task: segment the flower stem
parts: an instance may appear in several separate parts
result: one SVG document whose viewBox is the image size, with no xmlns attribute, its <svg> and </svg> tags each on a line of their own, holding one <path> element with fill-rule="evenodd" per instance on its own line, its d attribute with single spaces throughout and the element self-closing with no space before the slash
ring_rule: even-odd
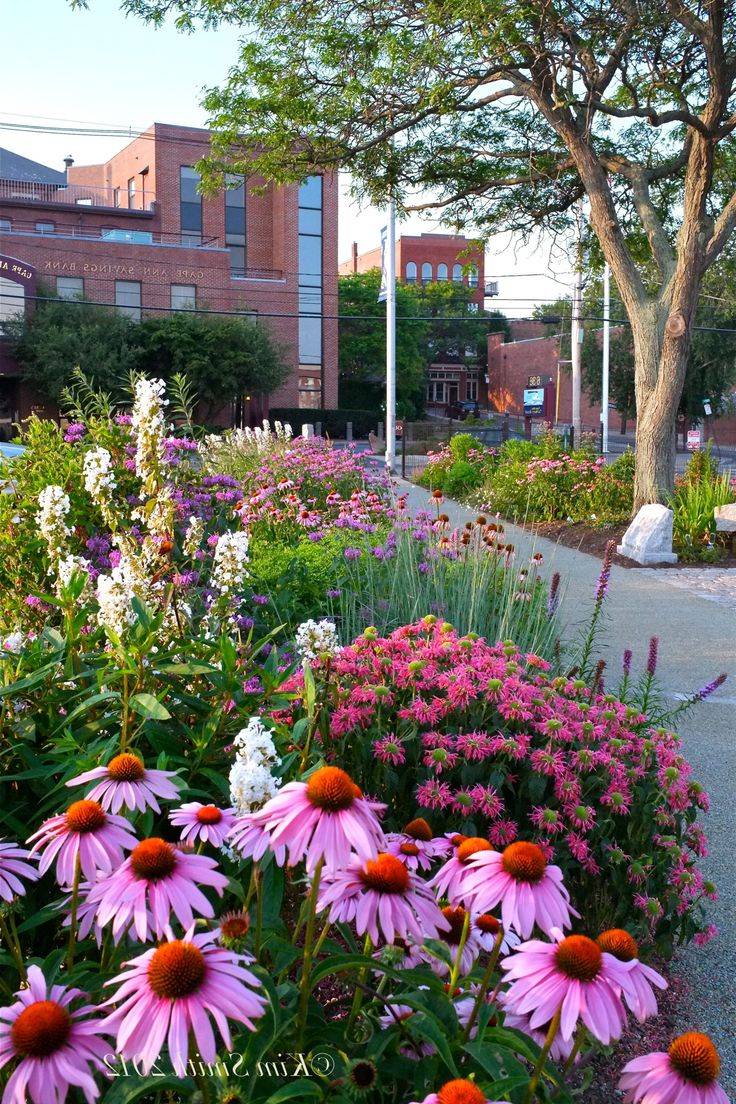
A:
<svg viewBox="0 0 736 1104">
<path fill-rule="evenodd" d="M 353 1025 L 361 1008 L 363 1000 L 365 983 L 368 975 L 368 967 L 362 967 L 358 976 L 358 980 L 345 1033 L 346 1038 L 350 1038 L 350 1033 Z M 364 944 L 363 953 L 364 957 L 368 957 L 372 952 L 373 947 L 370 935 L 366 934 Z"/>
<path fill-rule="evenodd" d="M 8 949 L 16 964 L 21 978 L 24 983 L 27 981 L 27 976 L 21 950 L 20 944 L 12 917 L 10 915 L 7 921 L 0 913 L 0 931 L 7 945 Z"/>
<path fill-rule="evenodd" d="M 303 1047 L 303 1038 L 305 1030 L 310 992 L 310 980 L 314 950 L 314 935 L 316 923 L 317 907 L 317 901 L 322 870 L 324 863 L 324 858 L 320 858 L 315 870 L 309 895 L 302 970 L 297 1018 L 297 1050 L 301 1051 Z"/>
<path fill-rule="evenodd" d="M 576 1059 L 585 1041 L 587 1034 L 585 1026 L 581 1023 L 578 1030 L 572 1050 L 563 1068 L 563 1078 L 566 1078 L 572 1069 Z"/>
<path fill-rule="evenodd" d="M 499 957 L 504 935 L 503 928 L 499 928 L 485 972 L 472 1010 L 463 1034 L 463 1041 L 468 1040 L 480 1010 L 485 1000 L 496 965 Z"/>
<path fill-rule="evenodd" d="M 534 1068 L 524 1099 L 523 1104 L 532 1104 L 535 1099 L 536 1090 L 544 1067 L 560 1026 L 562 1008 L 562 1004 L 550 1023 L 540 1055 Z"/>
<path fill-rule="evenodd" d="M 460 974 L 462 955 L 466 944 L 470 929 L 470 911 L 466 909 L 460 938 L 454 964 L 452 968 L 449 985 L 450 1000 L 456 988 Z"/>
<path fill-rule="evenodd" d="M 69 939 L 66 960 L 66 965 L 67 971 L 71 971 L 73 965 L 76 945 L 77 929 L 77 915 L 79 892 L 79 886 L 81 875 L 81 859 L 77 853 L 73 882 L 70 911 L 70 926 Z"/>
</svg>

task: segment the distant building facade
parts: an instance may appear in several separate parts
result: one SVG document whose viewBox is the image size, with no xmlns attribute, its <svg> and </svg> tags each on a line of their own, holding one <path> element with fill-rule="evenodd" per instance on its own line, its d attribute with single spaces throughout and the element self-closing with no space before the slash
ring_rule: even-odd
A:
<svg viewBox="0 0 736 1104">
<path fill-rule="evenodd" d="M 410 285 L 449 281 L 466 285 L 471 289 L 470 307 L 482 312 L 486 293 L 483 249 L 477 242 L 462 235 L 435 233 L 423 233 L 419 235 L 401 235 L 396 242 L 396 278 Z M 429 366 L 426 387 L 427 408 L 439 411 L 458 402 L 469 401 L 486 402 L 485 367 L 479 363 L 468 362 L 466 357 L 447 355 Z M 351 257 L 339 265 L 340 275 L 368 271 L 381 266 L 381 248 L 359 254 L 355 243 Z"/>
<path fill-rule="evenodd" d="M 0 322 L 22 310 L 31 310 L 40 287 L 67 299 L 83 299 L 109 305 L 137 320 L 151 313 L 183 309 L 248 314 L 262 322 L 285 349 L 292 370 L 284 386 L 269 399 L 272 406 L 335 407 L 337 402 L 337 322 L 333 308 L 337 292 L 337 179 L 329 174 L 310 176 L 302 185 L 266 186 L 258 177 L 232 177 L 221 194 L 205 198 L 196 190 L 200 179 L 193 165 L 209 151 L 208 130 L 155 123 L 104 164 L 77 166 L 67 157 L 63 173 L 0 149 Z M 25 417 L 35 405 L 44 406 L 44 396 L 32 396 L 0 338 L 0 417 Z M 263 413 L 254 397 L 250 420 Z"/>
</svg>

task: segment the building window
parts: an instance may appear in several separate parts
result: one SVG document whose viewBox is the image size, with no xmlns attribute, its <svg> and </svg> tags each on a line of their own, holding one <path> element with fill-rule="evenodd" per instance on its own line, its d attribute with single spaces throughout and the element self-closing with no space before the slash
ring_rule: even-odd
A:
<svg viewBox="0 0 736 1104">
<path fill-rule="evenodd" d="M 469 280 L 468 280 L 470 288 L 476 288 L 478 285 L 478 277 L 479 279 L 478 269 L 476 265 L 471 265 L 469 271 Z"/>
<path fill-rule="evenodd" d="M 469 375 L 466 384 L 466 399 L 469 401 L 478 401 L 478 379 Z"/>
<path fill-rule="evenodd" d="M 120 208 L 120 188 L 116 186 L 113 190 L 113 204 L 115 208 Z"/>
<path fill-rule="evenodd" d="M 25 290 L 23 285 L 0 277 L 0 332 L 2 332 L 4 323 L 11 321 L 24 313 L 25 307 Z"/>
<path fill-rule="evenodd" d="M 422 264 L 421 273 L 423 283 L 431 282 L 433 278 L 433 268 L 431 263 L 426 262 Z"/>
<path fill-rule="evenodd" d="M 84 294 L 84 282 L 83 278 L 73 277 L 64 277 L 60 276 L 56 278 L 56 293 L 58 298 L 69 300 L 81 299 Z"/>
<path fill-rule="evenodd" d="M 115 281 L 115 303 L 119 313 L 128 315 L 132 320 L 141 321 L 141 283 L 137 281 Z"/>
<path fill-rule="evenodd" d="M 417 265 L 413 262 L 408 262 L 405 269 L 406 281 L 410 283 L 416 282 L 417 278 Z"/>
<path fill-rule="evenodd" d="M 172 310 L 192 310 L 196 308 L 196 286 L 192 285 L 186 285 L 172 284 L 170 291 L 170 304 Z"/>
<path fill-rule="evenodd" d="M 202 198 L 197 189 L 200 182 L 200 176 L 193 167 L 184 166 L 180 167 L 180 213 L 181 245 L 200 245 L 202 238 Z"/>
<path fill-rule="evenodd" d="M 128 178 L 127 187 L 128 209 L 135 209 L 135 194 L 136 190 L 135 181 L 135 177 Z"/>
<path fill-rule="evenodd" d="M 312 374 L 300 376 L 299 385 L 299 407 L 318 408 L 322 401 L 321 369 L 322 361 L 322 252 L 323 246 L 322 225 L 323 180 L 321 174 L 308 177 L 299 187 L 298 214 L 298 293 L 299 306 L 298 337 L 299 360 L 302 370 L 312 364 Z"/>
<path fill-rule="evenodd" d="M 36 232 L 42 234 L 53 234 L 55 230 L 55 224 L 52 222 L 37 222 L 35 225 Z"/>
<path fill-rule="evenodd" d="M 231 272 L 235 275 L 246 275 L 246 200 L 245 177 L 238 174 L 227 174 L 226 179 L 225 202 L 225 242 L 230 254 Z"/>
<path fill-rule="evenodd" d="M 463 282 L 463 270 L 462 265 L 458 264 L 454 264 L 452 272 L 452 278 L 454 282 Z"/>
<path fill-rule="evenodd" d="M 11 220 L 3 217 L 0 221 L 0 232 L 11 232 Z"/>
<path fill-rule="evenodd" d="M 445 263 L 440 263 L 437 268 L 437 281 L 446 281 L 448 278 L 448 267 Z"/>
</svg>

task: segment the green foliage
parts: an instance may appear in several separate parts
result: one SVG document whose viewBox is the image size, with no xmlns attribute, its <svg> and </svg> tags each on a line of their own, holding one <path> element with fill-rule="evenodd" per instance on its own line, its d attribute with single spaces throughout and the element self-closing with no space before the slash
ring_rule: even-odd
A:
<svg viewBox="0 0 736 1104">
<path fill-rule="evenodd" d="M 447 446 L 437 453 L 429 454 L 427 464 L 418 478 L 419 484 L 432 490 L 439 490 L 452 497 L 462 498 L 480 486 L 493 466 L 497 455 L 496 450 L 485 447 L 472 434 L 464 433 L 454 435 Z"/>
<path fill-rule="evenodd" d="M 736 484 L 728 474 L 718 475 L 718 462 L 713 459 L 710 448 L 693 454 L 682 479 L 678 481 L 669 504 L 673 511 L 673 547 L 682 559 L 688 561 L 714 562 L 723 557 L 726 549 L 726 535 L 717 533 L 714 512 L 715 508 L 736 501 Z"/>
</svg>

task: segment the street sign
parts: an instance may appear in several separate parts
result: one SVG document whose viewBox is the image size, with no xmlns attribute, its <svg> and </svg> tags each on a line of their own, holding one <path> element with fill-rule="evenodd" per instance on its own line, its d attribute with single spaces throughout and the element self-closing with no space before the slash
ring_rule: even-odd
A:
<svg viewBox="0 0 736 1104">
<path fill-rule="evenodd" d="M 701 449 L 702 437 L 700 429 L 690 429 L 687 433 L 687 451 L 698 451 Z"/>
<path fill-rule="evenodd" d="M 544 411 L 544 387 L 534 387 L 532 388 L 525 388 L 523 392 L 523 412 L 526 417 L 531 417 L 543 415 Z"/>
<path fill-rule="evenodd" d="M 712 407 L 711 403 L 709 399 L 704 399 L 703 404 L 704 412 L 706 416 L 712 416 Z"/>
</svg>

